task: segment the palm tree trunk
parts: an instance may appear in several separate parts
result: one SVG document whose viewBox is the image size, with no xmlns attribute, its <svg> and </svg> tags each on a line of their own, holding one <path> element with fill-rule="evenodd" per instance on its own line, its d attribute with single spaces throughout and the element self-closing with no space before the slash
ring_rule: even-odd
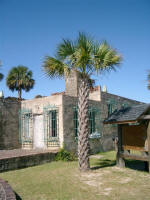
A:
<svg viewBox="0 0 150 200">
<path fill-rule="evenodd" d="M 88 126 L 88 104 L 89 88 L 86 80 L 83 80 L 81 83 L 79 90 L 79 96 L 78 109 L 78 113 L 79 119 L 78 117 L 79 122 L 78 133 L 78 166 L 80 171 L 86 171 L 90 169 L 89 160 L 89 152 L 90 148 L 88 138 L 88 131 L 89 133 Z"/>
<path fill-rule="evenodd" d="M 21 88 L 19 88 L 18 91 L 18 98 L 21 99 Z"/>
</svg>

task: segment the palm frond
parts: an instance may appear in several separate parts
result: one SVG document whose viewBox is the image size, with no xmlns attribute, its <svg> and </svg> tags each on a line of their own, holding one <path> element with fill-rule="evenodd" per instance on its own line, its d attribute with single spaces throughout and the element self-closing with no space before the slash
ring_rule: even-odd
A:
<svg viewBox="0 0 150 200">
<path fill-rule="evenodd" d="M 121 55 L 118 54 L 116 50 L 109 46 L 105 40 L 100 46 L 99 44 L 99 48 L 96 44 L 96 47 L 94 49 L 94 64 L 97 72 L 108 71 L 117 69 L 115 67 L 115 66 L 119 66 L 122 60 L 122 59 Z"/>
<path fill-rule="evenodd" d="M 48 56 L 46 56 L 44 61 L 43 64 L 43 68 L 46 74 L 47 75 L 51 78 L 60 78 L 64 76 L 65 71 L 67 72 L 69 71 L 69 67 L 59 60 L 55 58 Z"/>
<path fill-rule="evenodd" d="M 116 50 L 111 47 L 106 41 L 103 41 L 100 45 L 100 43 L 94 41 L 93 38 L 86 34 L 82 32 L 78 32 L 80 33 L 75 41 L 65 39 L 58 46 L 56 53 L 56 57 L 51 57 L 49 56 L 45 57 L 44 63 L 43 64 L 43 68 L 46 73 L 50 78 L 59 77 L 63 77 L 66 70 L 74 69 L 78 71 L 83 74 L 84 78 L 86 75 L 90 75 L 94 73 L 95 71 L 98 72 L 106 71 L 115 70 L 116 68 L 120 63 L 122 59 L 121 57 Z"/>
<path fill-rule="evenodd" d="M 1 72 L 0 75 L 0 82 L 4 77 L 4 76 Z M 0 62 L 0 68 L 2 65 L 0 60 Z"/>
<path fill-rule="evenodd" d="M 4 76 L 1 72 L 0 75 L 0 82 L 3 78 Z"/>
<path fill-rule="evenodd" d="M 72 41 L 67 39 L 65 39 L 67 40 L 63 39 L 63 42 L 59 44 L 57 48 L 57 52 L 56 57 L 60 60 L 65 61 L 63 60 L 67 59 L 71 54 L 72 56 L 75 51 L 75 47 Z"/>
<path fill-rule="evenodd" d="M 148 86 L 147 86 L 150 91 L 150 72 L 149 72 L 147 77 L 148 81 Z"/>
</svg>

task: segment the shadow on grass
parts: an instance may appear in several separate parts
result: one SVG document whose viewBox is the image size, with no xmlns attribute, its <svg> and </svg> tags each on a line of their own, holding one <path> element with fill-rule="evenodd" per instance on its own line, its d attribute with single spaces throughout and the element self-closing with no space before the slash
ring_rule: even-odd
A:
<svg viewBox="0 0 150 200">
<path fill-rule="evenodd" d="M 109 167 L 116 165 L 116 161 L 115 160 L 105 159 L 99 159 L 98 161 L 93 164 L 96 166 L 91 167 L 91 170 L 94 170 L 102 168 Z"/>
<path fill-rule="evenodd" d="M 125 163 L 126 167 L 134 170 L 143 171 L 148 171 L 148 163 L 143 161 L 135 160 L 126 160 Z"/>
<path fill-rule="evenodd" d="M 22 200 L 22 198 L 15 192 L 14 191 L 16 198 L 16 200 Z"/>
<path fill-rule="evenodd" d="M 135 160 L 125 160 L 125 165 L 126 167 L 134 170 L 143 171 L 148 171 L 148 163 L 146 162 Z M 107 167 L 111 167 L 116 165 L 116 160 L 104 159 L 100 159 L 98 160 L 92 165 L 95 165 L 91 167 L 91 170 L 94 170 Z"/>
</svg>

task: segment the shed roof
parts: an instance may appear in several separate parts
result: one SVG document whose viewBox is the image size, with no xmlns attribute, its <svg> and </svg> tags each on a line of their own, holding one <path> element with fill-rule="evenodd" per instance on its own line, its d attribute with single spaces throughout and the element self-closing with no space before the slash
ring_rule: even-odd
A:
<svg viewBox="0 0 150 200">
<path fill-rule="evenodd" d="M 104 124 L 114 124 L 121 123 L 119 124 L 123 123 L 132 122 L 139 120 L 141 116 L 145 114 L 150 108 L 150 104 L 141 104 L 139 105 L 133 106 L 125 108 L 122 108 L 119 110 L 114 111 L 108 118 L 104 120 Z"/>
</svg>

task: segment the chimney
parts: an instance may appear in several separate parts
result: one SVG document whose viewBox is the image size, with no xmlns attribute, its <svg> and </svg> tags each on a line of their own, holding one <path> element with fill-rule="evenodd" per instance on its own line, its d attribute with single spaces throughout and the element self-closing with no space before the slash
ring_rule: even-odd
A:
<svg viewBox="0 0 150 200">
<path fill-rule="evenodd" d="M 80 80 L 81 80 L 79 76 L 79 74 L 76 70 L 72 70 L 69 75 L 65 75 L 65 94 L 71 96 L 77 97 L 78 95 L 79 88 L 80 84 Z"/>
</svg>

